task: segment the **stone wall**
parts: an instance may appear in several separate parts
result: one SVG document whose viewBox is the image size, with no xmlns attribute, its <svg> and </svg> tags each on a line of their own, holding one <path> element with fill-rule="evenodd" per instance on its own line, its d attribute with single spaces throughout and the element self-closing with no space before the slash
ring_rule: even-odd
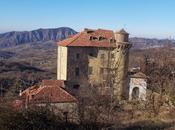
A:
<svg viewBox="0 0 175 130">
<path fill-rule="evenodd" d="M 99 92 L 102 94 L 109 95 L 113 94 L 117 99 L 121 99 L 123 95 L 126 98 L 130 97 L 129 96 L 129 87 L 127 72 L 128 72 L 129 52 L 130 44 L 123 43 L 119 43 L 116 48 L 91 47 L 62 47 L 58 47 L 58 72 L 57 76 L 59 80 L 65 80 L 65 84 L 72 94 L 79 95 L 87 96 L 94 92 Z"/>
<path fill-rule="evenodd" d="M 93 89 L 99 88 L 104 86 L 107 87 L 107 83 L 106 85 L 107 79 L 107 75 L 109 64 L 108 59 L 109 61 L 109 56 L 110 52 L 108 48 L 87 47 L 86 47 L 69 47 L 68 50 L 68 67 L 67 76 L 68 78 L 66 83 L 69 88 L 71 88 L 71 91 L 76 93 L 77 94 L 78 93 L 82 95 L 87 94 Z M 79 75 L 76 75 L 76 68 L 79 68 Z M 79 87 L 75 85 L 80 85 L 79 88 L 75 88 L 77 87 Z"/>
<path fill-rule="evenodd" d="M 128 74 L 129 55 L 129 50 L 131 45 L 127 43 L 128 44 L 124 43 L 119 43 L 121 44 L 117 44 L 117 48 L 112 52 L 115 54 L 115 60 L 113 62 L 114 66 L 112 67 L 116 69 L 115 74 L 115 78 L 114 91 L 114 95 L 115 95 L 117 99 L 122 99 L 120 98 L 127 99 L 128 99 L 129 95 Z"/>
</svg>

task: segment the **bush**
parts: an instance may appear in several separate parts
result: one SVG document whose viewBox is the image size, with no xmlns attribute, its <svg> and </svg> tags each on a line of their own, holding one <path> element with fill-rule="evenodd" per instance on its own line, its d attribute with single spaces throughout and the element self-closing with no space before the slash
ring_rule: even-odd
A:
<svg viewBox="0 0 175 130">
<path fill-rule="evenodd" d="M 64 124 L 64 121 L 59 117 L 61 116 L 56 115 L 51 111 L 45 108 L 41 107 L 34 107 L 36 108 L 23 109 L 25 110 L 18 111 L 14 111 L 8 108 L 1 108 L 0 119 L 0 128 L 4 130 L 42 130 L 53 129 L 57 127 L 58 125 L 63 124 Z"/>
<path fill-rule="evenodd" d="M 78 124 L 70 122 L 66 122 L 60 115 L 55 115 L 55 113 L 45 107 L 34 107 L 17 111 L 12 110 L 10 107 L 6 106 L 1 104 L 0 109 L 0 130 L 100 130 L 106 125 L 94 122 L 82 122 L 82 124 Z"/>
</svg>

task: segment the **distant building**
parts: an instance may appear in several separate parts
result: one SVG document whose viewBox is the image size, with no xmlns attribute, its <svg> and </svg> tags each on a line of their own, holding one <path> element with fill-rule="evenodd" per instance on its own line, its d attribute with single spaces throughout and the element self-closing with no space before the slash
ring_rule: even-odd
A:
<svg viewBox="0 0 175 130">
<path fill-rule="evenodd" d="M 135 73 L 131 75 L 128 74 L 129 52 L 131 45 L 129 42 L 129 34 L 123 29 L 118 32 L 114 32 L 110 30 L 96 29 L 98 30 L 85 29 L 81 32 L 62 41 L 58 42 L 58 50 L 57 73 L 57 80 L 43 80 L 41 85 L 31 87 L 23 91 L 20 96 L 23 100 L 26 107 L 29 105 L 37 105 L 41 106 L 49 104 L 56 107 L 60 111 L 67 112 L 67 111 L 71 113 L 71 111 L 77 109 L 77 101 L 76 96 L 82 96 L 86 97 L 91 96 L 94 92 L 98 92 L 103 95 L 112 95 L 115 99 L 119 100 L 124 99 L 139 99 L 146 100 L 146 76 L 141 73 Z"/>
</svg>

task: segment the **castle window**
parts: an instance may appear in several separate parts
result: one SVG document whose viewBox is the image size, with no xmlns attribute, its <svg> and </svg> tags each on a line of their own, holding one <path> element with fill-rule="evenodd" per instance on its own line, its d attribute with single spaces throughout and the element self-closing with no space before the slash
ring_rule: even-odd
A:
<svg viewBox="0 0 175 130">
<path fill-rule="evenodd" d="M 93 71 L 93 69 L 94 68 L 90 67 L 88 69 L 88 74 L 91 75 Z"/>
<path fill-rule="evenodd" d="M 106 40 L 106 38 L 101 36 L 99 37 L 99 41 Z"/>
<path fill-rule="evenodd" d="M 75 69 L 75 75 L 78 76 L 79 76 L 79 68 L 77 66 Z"/>
<path fill-rule="evenodd" d="M 89 40 L 91 41 L 95 41 L 99 39 L 98 38 L 93 36 L 90 36 Z"/>
<path fill-rule="evenodd" d="M 74 86 L 73 84 L 73 89 L 79 89 L 80 85 L 79 84 L 75 84 Z"/>
<path fill-rule="evenodd" d="M 114 58 L 114 53 L 112 53 L 111 56 L 111 58 Z"/>
<path fill-rule="evenodd" d="M 80 55 L 79 53 L 76 53 L 76 59 L 79 59 Z"/>
<path fill-rule="evenodd" d="M 120 45 L 118 45 L 118 49 L 120 49 Z"/>
<path fill-rule="evenodd" d="M 93 37 L 93 40 L 97 40 L 98 38 L 97 37 Z"/>
<path fill-rule="evenodd" d="M 101 54 L 101 59 L 104 59 L 105 58 L 105 54 Z"/>
<path fill-rule="evenodd" d="M 116 40 L 112 38 L 111 40 L 110 38 L 110 43 L 115 43 L 116 41 Z"/>
<path fill-rule="evenodd" d="M 93 56 L 93 53 L 89 53 L 89 56 Z"/>
<path fill-rule="evenodd" d="M 91 35 L 89 39 L 91 42 L 93 39 L 93 37 Z"/>
</svg>

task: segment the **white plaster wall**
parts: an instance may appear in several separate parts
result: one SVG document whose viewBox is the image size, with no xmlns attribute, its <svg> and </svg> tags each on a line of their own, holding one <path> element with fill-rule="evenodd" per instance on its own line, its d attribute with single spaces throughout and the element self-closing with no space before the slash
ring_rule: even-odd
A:
<svg viewBox="0 0 175 130">
<path fill-rule="evenodd" d="M 59 46 L 58 45 L 57 60 L 57 80 L 67 80 L 67 62 L 68 48 L 67 47 Z"/>
<path fill-rule="evenodd" d="M 147 86 L 146 79 L 140 78 L 130 78 L 129 89 L 129 100 L 132 100 L 132 92 L 135 87 L 138 87 L 139 89 L 139 100 L 146 100 L 146 92 Z"/>
</svg>

